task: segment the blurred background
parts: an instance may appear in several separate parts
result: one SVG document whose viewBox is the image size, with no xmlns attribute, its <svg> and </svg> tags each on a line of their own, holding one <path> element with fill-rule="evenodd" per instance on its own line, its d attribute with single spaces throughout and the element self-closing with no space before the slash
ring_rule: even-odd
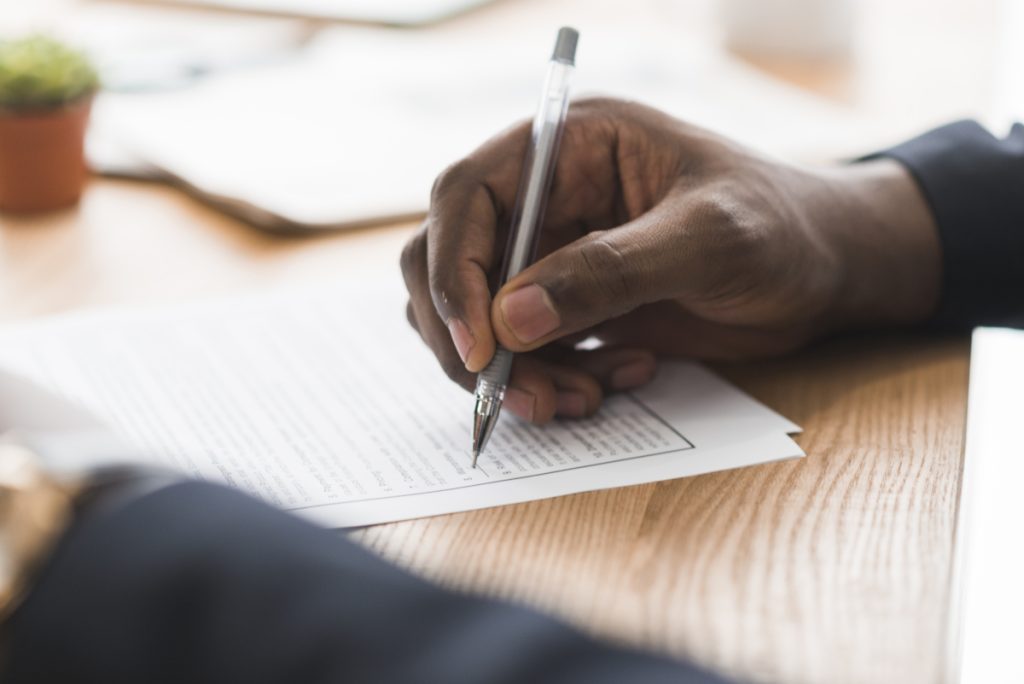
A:
<svg viewBox="0 0 1024 684">
<path fill-rule="evenodd" d="M 581 30 L 576 94 L 609 94 L 645 102 L 774 154 L 805 163 L 854 157 L 955 118 L 978 118 L 998 132 L 1024 111 L 1023 13 L 1015 0 L 500 0 L 163 0 L 157 1 L 37 0 L 0 3 L 0 39 L 43 30 L 84 49 L 98 67 L 104 87 L 94 103 L 86 153 L 93 172 L 166 182 L 259 228 L 297 232 L 342 228 L 415 216 L 424 211 L 433 176 L 495 132 L 532 113 L 543 70 L 557 27 L 567 23 Z"/>
</svg>

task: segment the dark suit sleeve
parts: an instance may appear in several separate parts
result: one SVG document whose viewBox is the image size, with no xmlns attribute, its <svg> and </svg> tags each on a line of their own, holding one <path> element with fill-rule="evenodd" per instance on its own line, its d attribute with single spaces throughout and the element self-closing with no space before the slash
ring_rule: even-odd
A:
<svg viewBox="0 0 1024 684">
<path fill-rule="evenodd" d="M 13 616 L 6 633 L 6 682 L 200 683 L 443 682 L 447 684 L 521 682 L 660 682 L 712 684 L 723 680 L 684 664 L 596 642 L 557 622 L 526 609 L 454 593 L 432 586 L 386 563 L 346 539 L 343 534 L 317 528 L 234 491 L 203 483 L 177 484 L 111 511 L 95 512 L 73 525 L 24 605 Z"/>
<path fill-rule="evenodd" d="M 1024 326 L 1024 126 L 1016 124 L 1005 138 L 996 138 L 976 122 L 960 121 L 935 130 L 874 156 L 888 156 L 900 161 L 912 172 L 930 205 L 937 223 L 943 250 L 943 289 L 940 305 L 932 323 L 939 327 L 956 329 L 981 324 Z"/>
</svg>

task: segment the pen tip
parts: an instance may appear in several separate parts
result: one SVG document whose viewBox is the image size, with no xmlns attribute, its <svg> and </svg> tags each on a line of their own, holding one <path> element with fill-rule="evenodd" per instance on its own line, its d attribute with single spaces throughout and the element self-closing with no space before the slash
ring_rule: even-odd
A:
<svg viewBox="0 0 1024 684">
<path fill-rule="evenodd" d="M 477 464 L 480 452 L 478 449 L 474 449 L 472 456 L 472 468 L 475 469 L 477 468 Z"/>
</svg>

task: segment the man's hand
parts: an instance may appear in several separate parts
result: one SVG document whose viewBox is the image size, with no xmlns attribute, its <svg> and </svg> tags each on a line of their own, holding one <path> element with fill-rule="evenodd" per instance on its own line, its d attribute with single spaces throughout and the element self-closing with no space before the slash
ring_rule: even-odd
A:
<svg viewBox="0 0 1024 684">
<path fill-rule="evenodd" d="M 924 320 L 937 304 L 940 275 L 939 242 L 930 212 L 909 174 L 895 161 L 882 160 L 828 169 L 804 169 L 768 159 L 725 139 L 638 104 L 602 99 L 573 103 L 569 113 L 535 263 L 490 296 L 501 263 L 529 131 L 528 122 L 503 133 L 445 171 L 435 183 L 429 216 L 403 253 L 402 266 L 410 296 L 408 317 L 454 381 L 468 388 L 494 352 L 496 342 L 524 355 L 517 357 L 505 406 L 525 419 L 545 423 L 555 415 L 582 416 L 596 411 L 605 392 L 635 388 L 653 377 L 656 353 L 720 359 L 780 354 L 834 331 L 867 326 L 910 324 Z M 577 350 L 574 344 L 591 336 L 601 341 L 599 349 Z"/>
</svg>

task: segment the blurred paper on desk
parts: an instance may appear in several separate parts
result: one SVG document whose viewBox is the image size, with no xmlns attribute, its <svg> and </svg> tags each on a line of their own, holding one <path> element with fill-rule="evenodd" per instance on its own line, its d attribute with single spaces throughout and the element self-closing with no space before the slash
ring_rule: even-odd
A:
<svg viewBox="0 0 1024 684">
<path fill-rule="evenodd" d="M 93 134 L 110 140 L 198 192 L 261 227 L 275 229 L 328 229 L 417 216 L 427 209 L 432 180 L 444 167 L 532 111 L 551 36 L 542 26 L 524 35 L 406 33 L 376 29 L 338 28 L 324 32 L 299 57 L 272 66 L 211 76 L 191 88 L 144 96 L 106 95 L 97 103 Z M 645 32 L 627 28 L 590 27 L 583 24 L 576 94 L 601 93 L 642 101 L 765 150 L 800 159 L 829 157 L 854 150 L 859 139 L 857 121 L 846 110 L 766 77 L 704 44 L 690 47 L 677 38 L 651 39 Z"/>
<path fill-rule="evenodd" d="M 85 51 L 101 73 L 104 90 L 118 92 L 154 92 L 183 88 L 211 74 L 270 64 L 289 56 L 311 37 L 311 28 L 303 21 L 191 12 L 117 4 L 86 3 L 72 6 L 72 11 L 61 15 L 48 30 Z"/>
<path fill-rule="evenodd" d="M 854 13 L 856 3 L 852 0 L 720 0 L 720 10 L 727 46 L 744 54 L 808 60 L 837 59 L 848 58 L 853 46 L 855 24 Z"/>
<path fill-rule="evenodd" d="M 121 439 L 109 426 L 79 404 L 44 388 L 22 376 L 0 369 L 0 440 L 9 440 L 25 445 L 43 456 L 46 467 L 52 473 L 66 473 L 73 476 L 79 476 L 88 469 L 120 464 L 141 462 L 147 460 L 142 450 Z"/>
<path fill-rule="evenodd" d="M 434 22 L 464 12 L 494 0 L 157 0 L 166 4 L 202 7 L 207 6 L 245 12 L 256 12 L 327 19 L 409 26 Z"/>
</svg>

